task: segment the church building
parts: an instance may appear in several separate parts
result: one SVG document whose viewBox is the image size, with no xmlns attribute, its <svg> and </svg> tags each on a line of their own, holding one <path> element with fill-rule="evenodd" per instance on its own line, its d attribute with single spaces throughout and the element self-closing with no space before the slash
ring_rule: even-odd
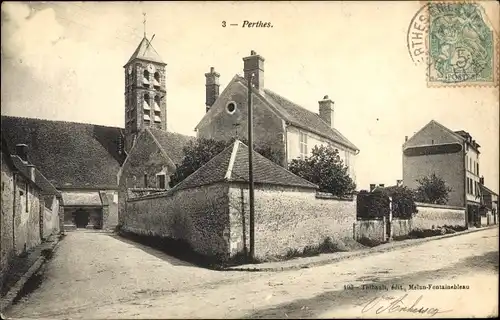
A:
<svg viewBox="0 0 500 320">
<path fill-rule="evenodd" d="M 146 34 L 124 67 L 124 88 L 125 102 L 124 106 L 125 128 L 71 122 L 7 116 L 1 116 L 2 136 L 10 150 L 16 150 L 17 145 L 26 145 L 29 159 L 60 192 L 62 197 L 64 229 L 83 228 L 100 228 L 112 229 L 118 224 L 119 194 L 126 197 L 126 192 L 119 192 L 120 188 L 149 187 L 168 188 L 168 178 L 182 158 L 182 146 L 193 138 L 174 133 L 167 132 L 166 75 L 166 65 L 153 47 Z"/>
</svg>

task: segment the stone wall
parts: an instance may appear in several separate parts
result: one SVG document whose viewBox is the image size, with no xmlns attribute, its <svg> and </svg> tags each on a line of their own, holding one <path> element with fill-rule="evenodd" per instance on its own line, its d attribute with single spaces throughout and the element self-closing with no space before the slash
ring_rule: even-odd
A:
<svg viewBox="0 0 500 320">
<path fill-rule="evenodd" d="M 28 250 L 41 243 L 40 224 L 40 211 L 39 190 L 33 187 L 34 186 L 26 181 L 22 176 L 18 175 L 17 178 L 16 211 L 14 222 L 16 230 L 15 239 L 16 252 L 19 253 Z"/>
<path fill-rule="evenodd" d="M 448 225 L 457 226 L 455 225 L 466 226 L 466 212 L 465 208 L 431 204 L 417 203 L 417 207 L 418 213 L 414 214 L 412 221 L 413 228 L 428 229 L 436 228 L 441 226 Z"/>
<path fill-rule="evenodd" d="M 2 151 L 1 172 L 1 196 L 0 237 L 1 246 L 0 247 L 0 271 L 2 276 L 4 274 L 4 270 L 8 267 L 10 259 L 15 255 L 14 240 L 13 228 L 14 200 L 15 189 L 14 176 L 10 168 L 7 164 L 4 153 Z M 2 281 L 2 277 L 0 277 L 0 281 Z"/>
<path fill-rule="evenodd" d="M 391 233 L 392 237 L 403 237 L 408 235 L 413 229 L 413 220 L 411 219 L 394 219 L 392 220 L 391 229 Z"/>
<path fill-rule="evenodd" d="M 104 205 L 102 212 L 102 224 L 103 229 L 112 229 L 116 227 L 119 223 L 118 212 L 119 192 L 116 190 L 106 190 L 101 192 L 101 195 L 105 195 L 107 199 L 108 207 L 107 205 L 107 210 L 104 210 Z M 104 198 L 103 201 L 104 204 Z"/>
<path fill-rule="evenodd" d="M 363 239 L 363 238 L 381 242 L 385 241 L 386 238 L 384 226 L 384 220 L 359 220 L 355 222 L 354 231 L 354 239 L 357 240 Z"/>
<path fill-rule="evenodd" d="M 159 193 L 127 200 L 125 210 L 120 215 L 122 230 L 138 234 L 165 237 L 184 240 L 190 244 L 196 252 L 209 256 L 219 256 L 223 259 L 227 258 L 229 239 L 229 223 L 227 189 L 227 185 L 221 184 L 213 185 L 171 192 Z"/>
<path fill-rule="evenodd" d="M 256 185 L 255 190 L 255 254 L 257 258 L 263 258 L 282 255 L 286 254 L 289 249 L 302 249 L 308 245 L 318 245 L 327 237 L 334 239 L 353 238 L 353 224 L 356 219 L 356 200 L 325 199 L 317 198 L 315 190 L 294 188 Z M 249 249 L 249 209 L 247 185 L 230 184 L 229 193 L 229 202 L 231 238 L 230 246 L 231 256 L 243 250 L 244 246 L 243 237 Z"/>
<path fill-rule="evenodd" d="M 45 204 L 43 208 L 43 239 L 47 239 L 50 235 L 59 233 L 59 208 L 60 204 L 59 199 L 55 196 L 45 196 L 44 199 Z"/>
</svg>

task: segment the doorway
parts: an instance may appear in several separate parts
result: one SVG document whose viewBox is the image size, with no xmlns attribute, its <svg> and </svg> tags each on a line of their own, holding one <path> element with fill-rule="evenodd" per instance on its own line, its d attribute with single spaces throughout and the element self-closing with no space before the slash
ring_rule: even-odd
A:
<svg viewBox="0 0 500 320">
<path fill-rule="evenodd" d="M 86 228 L 89 222 L 89 213 L 86 211 L 80 210 L 75 213 L 75 224 L 77 228 Z"/>
</svg>

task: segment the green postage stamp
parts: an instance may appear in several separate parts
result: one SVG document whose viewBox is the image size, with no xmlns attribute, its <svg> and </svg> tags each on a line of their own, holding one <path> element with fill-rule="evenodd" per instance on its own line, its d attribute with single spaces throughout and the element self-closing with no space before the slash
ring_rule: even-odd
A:
<svg viewBox="0 0 500 320">
<path fill-rule="evenodd" d="M 430 2 L 428 6 L 428 64 L 427 81 L 430 86 L 451 85 L 497 85 L 498 60 L 497 43 L 498 36 L 489 24 L 483 9 L 479 4 L 467 2 Z"/>
</svg>

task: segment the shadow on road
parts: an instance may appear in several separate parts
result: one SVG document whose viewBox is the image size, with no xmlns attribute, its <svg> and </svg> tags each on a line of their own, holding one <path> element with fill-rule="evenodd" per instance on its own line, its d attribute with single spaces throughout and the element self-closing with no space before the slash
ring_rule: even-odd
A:
<svg viewBox="0 0 500 320">
<path fill-rule="evenodd" d="M 357 288 L 350 290 L 338 290 L 325 292 L 312 298 L 297 300 L 291 303 L 283 304 L 270 308 L 257 311 L 246 315 L 242 318 L 260 319 L 265 318 L 313 318 L 317 317 L 322 313 L 333 308 L 359 306 L 361 312 L 362 307 L 374 298 L 380 294 L 380 290 L 362 290 Z M 356 285 L 385 285 L 390 289 L 393 284 L 421 284 L 424 279 L 426 283 L 435 280 L 440 280 L 460 275 L 471 274 L 481 271 L 498 272 L 499 262 L 499 251 L 492 251 L 483 255 L 470 257 L 463 259 L 457 263 L 449 267 L 442 269 L 418 272 L 411 275 L 406 275 L 399 277 L 379 280 L 380 271 L 374 272 L 372 278 L 360 277 L 350 283 Z"/>
<path fill-rule="evenodd" d="M 200 267 L 196 265 L 187 261 L 182 260 L 171 256 L 164 252 L 144 244 L 139 243 L 116 234 L 110 233 L 109 236 L 126 244 L 131 245 L 145 252 L 163 260 L 174 266 L 193 267 L 198 268 Z"/>
</svg>

